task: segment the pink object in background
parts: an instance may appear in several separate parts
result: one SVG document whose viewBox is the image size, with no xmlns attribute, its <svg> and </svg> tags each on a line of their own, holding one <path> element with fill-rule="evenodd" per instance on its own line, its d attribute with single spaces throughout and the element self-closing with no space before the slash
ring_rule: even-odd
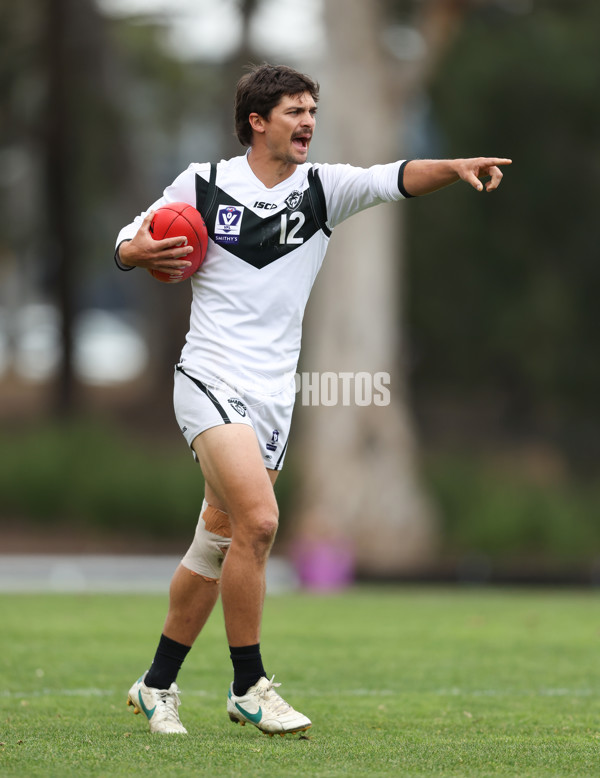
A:
<svg viewBox="0 0 600 778">
<path fill-rule="evenodd" d="M 354 555 L 351 546 L 344 541 L 325 540 L 321 539 L 312 541 L 301 541 L 296 544 L 292 552 L 292 558 L 302 586 L 309 589 L 328 591 L 344 588 L 352 584 L 354 580 Z"/>
</svg>

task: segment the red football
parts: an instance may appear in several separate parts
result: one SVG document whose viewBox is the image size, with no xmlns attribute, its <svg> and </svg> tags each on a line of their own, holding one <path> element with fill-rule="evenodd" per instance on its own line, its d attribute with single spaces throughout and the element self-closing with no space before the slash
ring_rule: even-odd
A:
<svg viewBox="0 0 600 778">
<path fill-rule="evenodd" d="M 208 242 L 208 234 L 203 218 L 196 208 L 185 202 L 174 202 L 165 205 L 157 209 L 149 227 L 152 237 L 156 240 L 181 236 L 187 238 L 187 245 L 194 246 L 194 251 L 187 255 L 185 259 L 192 262 L 191 266 L 184 270 L 182 278 L 187 279 L 197 271 L 205 258 Z M 151 274 L 158 280 L 164 282 L 172 280 L 168 274 L 151 269 Z"/>
</svg>

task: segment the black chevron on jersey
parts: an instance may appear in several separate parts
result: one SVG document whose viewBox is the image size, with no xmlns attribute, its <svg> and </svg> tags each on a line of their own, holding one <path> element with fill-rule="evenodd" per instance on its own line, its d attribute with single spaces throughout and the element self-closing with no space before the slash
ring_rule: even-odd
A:
<svg viewBox="0 0 600 778">
<path fill-rule="evenodd" d="M 196 208 L 202 213 L 210 238 L 227 251 L 256 268 L 261 269 L 297 249 L 300 244 L 305 243 L 321 229 L 329 236 L 331 232 L 326 225 L 326 207 L 321 184 L 317 174 L 311 169 L 308 176 L 309 184 L 299 205 L 292 209 L 287 205 L 265 216 L 259 216 L 216 185 L 216 165 L 212 165 L 209 182 L 196 173 Z M 225 242 L 221 234 L 217 235 L 217 221 L 220 211 L 228 207 L 242 212 L 237 242 Z"/>
</svg>

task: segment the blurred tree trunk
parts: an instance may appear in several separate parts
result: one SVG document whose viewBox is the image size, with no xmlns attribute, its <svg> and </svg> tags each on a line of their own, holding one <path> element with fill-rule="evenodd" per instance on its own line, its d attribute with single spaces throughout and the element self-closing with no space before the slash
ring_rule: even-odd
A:
<svg viewBox="0 0 600 778">
<path fill-rule="evenodd" d="M 357 573 L 382 576 L 404 574 L 426 568 L 435 554 L 437 534 L 436 516 L 423 490 L 418 473 L 416 440 L 406 392 L 401 353 L 402 220 L 409 202 L 376 207 L 354 217 L 336 229 L 306 315 L 302 371 L 390 373 L 391 404 L 356 406 L 352 390 L 350 405 L 302 407 L 302 396 L 298 395 L 296 415 L 301 439 L 298 467 L 303 477 L 303 494 L 294 526 L 295 548 L 317 544 L 350 545 Z M 421 5 L 419 26 L 428 48 L 427 56 L 402 68 L 384 52 L 381 39 L 385 20 L 380 0 L 329 0 L 324 5 L 328 42 L 326 72 L 329 88 L 323 96 L 319 131 L 331 145 L 326 159 L 364 166 L 400 159 L 402 121 L 406 103 L 422 83 L 467 2 L 426 2 Z"/>
<path fill-rule="evenodd" d="M 78 311 L 90 301 L 81 299 L 91 289 L 83 284 L 90 276 L 90 269 L 97 261 L 112 263 L 112 244 L 104 244 L 105 224 L 119 218 L 125 212 L 130 190 L 139 193 L 143 189 L 131 144 L 127 139 L 124 104 L 127 99 L 127 70 L 111 32 L 107 18 L 101 14 L 95 0 L 49 0 L 44 4 L 36 4 L 42 38 L 41 77 L 45 80 L 46 94 L 41 116 L 33 131 L 41 146 L 44 162 L 43 218 L 43 281 L 52 301 L 59 309 L 61 325 L 61 361 L 54 391 L 52 411 L 62 418 L 80 411 L 84 397 L 75 369 L 75 322 Z M 124 183 L 115 188 L 117 179 Z"/>
<path fill-rule="evenodd" d="M 71 75 L 74 63 L 71 54 L 74 36 L 73 17 L 70 11 L 70 0 L 50 0 L 47 5 L 45 50 L 48 76 L 48 95 L 46 107 L 45 157 L 46 161 L 45 199 L 47 232 L 46 250 L 51 266 L 50 275 L 61 317 L 61 331 L 62 353 L 55 405 L 58 414 L 64 416 L 72 410 L 74 402 L 73 338 L 74 304 L 74 255 L 75 241 L 74 226 L 76 217 L 72 192 L 72 184 L 75 161 L 72 154 L 74 139 L 74 124 L 75 108 L 72 104 Z"/>
<path fill-rule="evenodd" d="M 44 256 L 50 293 L 60 312 L 61 324 L 61 360 L 54 401 L 54 411 L 60 416 L 70 415 L 78 410 L 80 403 L 75 367 L 74 326 L 85 270 L 96 250 L 100 224 L 106 210 L 106 203 L 115 201 L 114 174 L 131 168 L 131 159 L 123 140 L 120 108 L 114 87 L 115 67 L 108 36 L 106 19 L 100 14 L 94 0 L 47 0 L 42 19 L 44 73 L 46 77 L 46 97 L 41 124 L 41 142 L 44 158 Z"/>
</svg>

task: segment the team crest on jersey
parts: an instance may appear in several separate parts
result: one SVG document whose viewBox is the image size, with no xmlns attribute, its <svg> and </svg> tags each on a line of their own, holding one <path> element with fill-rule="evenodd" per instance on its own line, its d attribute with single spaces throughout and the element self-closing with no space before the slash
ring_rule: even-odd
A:
<svg viewBox="0 0 600 778">
<path fill-rule="evenodd" d="M 219 205 L 218 207 L 215 225 L 215 241 L 223 243 L 238 243 L 239 241 L 242 219 L 244 210 L 243 206 L 237 207 L 229 205 Z"/>
<path fill-rule="evenodd" d="M 286 198 L 285 203 L 290 210 L 294 210 L 298 208 L 303 198 L 303 191 L 295 190 Z"/>
<path fill-rule="evenodd" d="M 245 405 L 242 401 L 237 398 L 228 398 L 228 402 L 237 413 L 245 418 L 247 409 Z"/>
</svg>

